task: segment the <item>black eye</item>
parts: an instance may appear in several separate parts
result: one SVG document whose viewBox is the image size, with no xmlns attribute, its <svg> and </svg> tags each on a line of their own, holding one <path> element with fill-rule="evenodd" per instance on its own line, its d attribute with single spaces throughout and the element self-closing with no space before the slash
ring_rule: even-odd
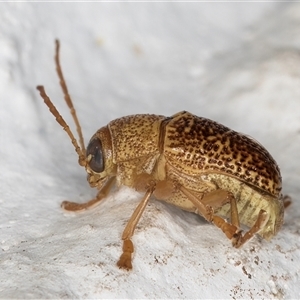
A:
<svg viewBox="0 0 300 300">
<path fill-rule="evenodd" d="M 90 154 L 92 156 L 89 162 L 89 165 L 92 170 L 97 173 L 103 172 L 104 168 L 104 162 L 102 150 L 102 146 L 101 142 L 98 138 L 94 138 L 89 144 L 87 148 L 86 154 L 87 158 Z"/>
</svg>

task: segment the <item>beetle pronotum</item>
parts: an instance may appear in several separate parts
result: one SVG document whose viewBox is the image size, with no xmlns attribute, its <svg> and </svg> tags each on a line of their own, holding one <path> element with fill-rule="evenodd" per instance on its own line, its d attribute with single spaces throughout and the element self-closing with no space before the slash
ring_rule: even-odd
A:
<svg viewBox="0 0 300 300">
<path fill-rule="evenodd" d="M 88 175 L 88 181 L 91 187 L 96 187 L 99 191 L 94 199 L 82 204 L 66 201 L 61 204 L 64 209 L 70 211 L 81 211 L 96 206 L 109 192 L 114 184 L 125 185 L 135 189 L 144 195 L 130 218 L 122 234 L 123 252 L 117 264 L 121 268 L 132 269 L 131 257 L 134 249 L 131 239 L 136 226 L 151 196 L 159 200 L 165 201 L 185 210 L 197 213 L 220 228 L 231 241 L 234 247 L 239 247 L 249 240 L 256 233 L 267 239 L 271 239 L 279 230 L 283 222 L 284 206 L 281 191 L 281 177 L 279 169 L 275 161 L 265 148 L 252 139 L 211 120 L 196 116 L 184 111 L 169 117 L 147 114 L 127 116 L 112 121 L 94 133 L 86 149 L 78 119 L 61 70 L 59 55 L 59 41 L 56 41 L 56 51 L 55 58 L 56 68 L 65 100 L 70 109 L 79 137 L 79 143 L 66 123 L 46 94 L 43 86 L 36 87 L 50 111 L 69 136 L 79 157 L 79 164 L 85 168 Z M 240 224 L 248 226 L 249 230 L 243 235 Z"/>
</svg>

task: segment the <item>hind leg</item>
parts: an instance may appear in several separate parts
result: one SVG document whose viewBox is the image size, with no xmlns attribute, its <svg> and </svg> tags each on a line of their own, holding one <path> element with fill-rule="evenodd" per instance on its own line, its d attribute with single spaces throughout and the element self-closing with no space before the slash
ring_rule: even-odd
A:
<svg viewBox="0 0 300 300">
<path fill-rule="evenodd" d="M 246 242 L 253 237 L 254 234 L 258 232 L 264 227 L 268 220 L 269 216 L 266 211 L 262 210 L 259 213 L 256 221 L 254 225 L 243 235 L 240 229 L 240 223 L 239 216 L 237 208 L 237 202 L 233 194 L 225 190 L 219 189 L 213 191 L 206 194 L 200 199 L 196 197 L 193 193 L 183 187 L 179 188 L 188 198 L 194 205 L 198 210 L 198 211 L 206 220 L 211 222 L 221 229 L 224 233 L 232 242 L 233 246 L 237 248 L 241 246 Z M 214 209 L 221 207 L 230 202 L 230 210 L 231 214 L 230 223 L 226 222 L 225 219 L 214 214 Z"/>
</svg>

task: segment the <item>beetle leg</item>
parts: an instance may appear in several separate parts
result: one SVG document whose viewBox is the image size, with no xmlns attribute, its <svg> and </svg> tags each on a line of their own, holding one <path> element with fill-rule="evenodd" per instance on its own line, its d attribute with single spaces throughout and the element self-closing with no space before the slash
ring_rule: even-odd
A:
<svg viewBox="0 0 300 300">
<path fill-rule="evenodd" d="M 232 239 L 236 235 L 241 233 L 240 227 L 240 223 L 236 199 L 232 193 L 222 189 L 218 189 L 205 195 L 201 200 L 203 202 L 207 205 L 213 206 L 211 207 L 216 208 L 222 207 L 225 204 L 230 203 L 230 223 L 226 222 L 226 220 L 218 216 L 213 215 L 211 220 L 216 226 L 220 228 L 229 239 Z"/>
<path fill-rule="evenodd" d="M 142 193 L 146 192 L 149 188 L 149 187 L 154 185 L 155 183 L 153 180 L 151 175 L 147 173 L 142 173 L 138 175 L 137 175 L 134 182 L 134 187 L 136 190 L 137 191 Z"/>
<path fill-rule="evenodd" d="M 218 189 L 205 194 L 201 200 L 201 202 L 207 206 L 208 205 L 210 206 L 214 209 L 219 208 L 228 203 L 230 203 L 231 223 L 233 225 L 238 228 L 240 227 L 239 215 L 238 214 L 236 199 L 232 193 L 225 190 L 219 189 Z"/>
<path fill-rule="evenodd" d="M 234 221 L 235 225 L 239 226 L 239 222 L 236 204 L 233 194 L 225 190 L 219 189 L 209 192 L 203 195 L 200 199 L 196 196 L 189 190 L 182 186 L 181 185 L 180 189 L 185 196 L 194 204 L 198 211 L 207 221 L 211 222 L 213 221 L 214 209 L 221 207 L 230 202 L 233 208 L 232 213 L 232 217 Z"/>
<path fill-rule="evenodd" d="M 232 240 L 232 245 L 237 248 L 241 246 L 250 239 L 265 226 L 269 218 L 269 216 L 266 211 L 260 210 L 256 221 L 254 225 L 243 235 L 240 229 L 240 224 L 236 200 L 232 193 L 228 192 L 227 193 L 230 200 L 231 214 L 231 220 L 229 224 L 222 218 L 213 214 L 212 218 L 212 222 L 223 231 L 228 238 Z M 203 197 L 202 201 L 209 203 L 213 202 L 211 197 L 212 191 Z M 219 191 L 221 190 L 216 190 Z M 222 191 L 225 192 L 227 191 Z"/>
<path fill-rule="evenodd" d="M 185 187 L 181 186 L 180 189 L 183 194 L 192 202 L 197 209 L 198 211 L 206 220 L 211 222 L 212 221 L 213 209 L 210 205 L 206 205 L 197 197 L 191 192 L 187 189 Z"/>
<path fill-rule="evenodd" d="M 284 205 L 284 209 L 285 209 L 290 206 L 292 202 L 292 198 L 288 195 L 284 195 L 286 196 L 282 196 L 282 198 Z"/>
<path fill-rule="evenodd" d="M 181 190 L 189 199 L 195 206 L 204 218 L 213 223 L 222 230 L 227 237 L 232 240 L 232 245 L 237 248 L 241 246 L 250 239 L 265 226 L 269 218 L 268 213 L 264 210 L 260 210 L 256 221 L 254 225 L 243 236 L 240 228 L 240 224 L 236 200 L 232 193 L 225 190 L 219 189 L 208 193 L 203 196 L 200 200 L 184 187 L 180 187 Z M 214 215 L 214 208 L 222 207 L 225 203 L 230 203 L 231 211 L 231 223 L 226 222 L 226 220 L 221 217 Z"/>
<path fill-rule="evenodd" d="M 264 210 L 260 210 L 256 221 L 252 228 L 243 235 L 242 236 L 242 232 L 240 231 L 233 235 L 232 243 L 234 247 L 238 248 L 244 244 L 246 242 L 253 237 L 253 235 L 260 231 L 265 225 L 269 219 L 269 214 Z"/>
<path fill-rule="evenodd" d="M 89 201 L 85 203 L 77 203 L 69 201 L 62 201 L 61 206 L 64 210 L 78 212 L 86 210 L 92 208 L 96 207 L 100 202 L 103 199 L 107 196 L 115 182 L 115 177 L 111 177 L 100 190 L 97 194 L 96 197 Z"/>
<path fill-rule="evenodd" d="M 232 240 L 232 245 L 237 248 L 238 248 L 253 237 L 253 235 L 257 233 L 264 227 L 267 222 L 269 218 L 269 216 L 267 212 L 263 210 L 260 210 L 256 222 L 243 236 L 242 231 L 232 220 L 231 223 L 227 223 L 224 219 L 218 216 L 213 216 L 213 218 L 212 222 L 223 231 L 228 238 Z M 236 203 L 235 198 L 234 201 Z M 232 207 L 231 205 L 231 209 L 232 211 Z"/>
<path fill-rule="evenodd" d="M 154 187 L 150 187 L 147 191 L 142 200 L 136 208 L 129 220 L 124 230 L 122 235 L 123 245 L 123 252 L 117 264 L 119 268 L 128 269 L 126 270 L 132 269 L 131 256 L 131 255 L 134 251 L 134 247 L 131 238 L 133 235 L 136 226 L 141 216 L 144 211 L 149 200 L 154 190 Z"/>
<path fill-rule="evenodd" d="M 210 192 L 206 194 L 200 199 L 184 187 L 180 187 L 180 189 L 189 199 L 195 206 L 200 214 L 208 221 L 213 223 L 223 231 L 226 236 L 230 239 L 239 231 L 239 218 L 237 208 L 236 201 L 232 193 L 225 190 L 219 189 Z M 231 203 L 231 214 L 232 224 L 227 222 L 222 218 L 218 216 L 214 215 L 214 209 L 221 207 L 227 203 Z"/>
<path fill-rule="evenodd" d="M 134 184 L 135 189 L 139 192 L 146 192 L 150 187 L 155 185 L 155 190 L 154 188 L 153 194 L 156 199 L 163 200 L 169 199 L 173 193 L 176 189 L 175 185 L 174 185 L 173 181 L 169 180 L 160 180 L 156 182 L 153 180 L 153 176 L 149 174 L 145 173 L 142 173 L 137 176 L 136 176 Z"/>
<path fill-rule="evenodd" d="M 153 194 L 156 199 L 162 200 L 169 199 L 176 190 L 176 188 L 173 182 L 169 180 L 162 180 L 157 182 Z"/>
</svg>

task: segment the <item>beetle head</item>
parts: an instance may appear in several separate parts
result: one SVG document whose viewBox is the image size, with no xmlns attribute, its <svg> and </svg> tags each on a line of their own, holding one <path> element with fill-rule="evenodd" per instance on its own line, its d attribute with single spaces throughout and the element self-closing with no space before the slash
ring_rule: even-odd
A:
<svg viewBox="0 0 300 300">
<path fill-rule="evenodd" d="M 101 188 L 105 181 L 116 174 L 116 166 L 113 162 L 112 144 L 110 132 L 106 126 L 97 131 L 91 139 L 86 150 L 85 148 L 80 126 L 78 121 L 77 130 L 79 134 L 79 138 L 80 146 L 69 127 L 63 118 L 59 113 L 46 93 L 43 86 L 38 86 L 37 88 L 40 92 L 40 94 L 51 113 L 55 116 L 57 121 L 63 128 L 69 136 L 72 143 L 78 155 L 78 163 L 85 168 L 88 174 L 88 181 L 91 187 Z M 73 114 L 74 119 L 78 119 Z"/>
<path fill-rule="evenodd" d="M 103 127 L 94 134 L 89 143 L 86 150 L 85 167 L 88 174 L 87 179 L 91 187 L 96 187 L 100 188 L 106 180 L 112 176 L 116 174 L 116 166 L 113 162 L 113 158 L 111 137 L 110 133 L 107 127 Z"/>
</svg>

